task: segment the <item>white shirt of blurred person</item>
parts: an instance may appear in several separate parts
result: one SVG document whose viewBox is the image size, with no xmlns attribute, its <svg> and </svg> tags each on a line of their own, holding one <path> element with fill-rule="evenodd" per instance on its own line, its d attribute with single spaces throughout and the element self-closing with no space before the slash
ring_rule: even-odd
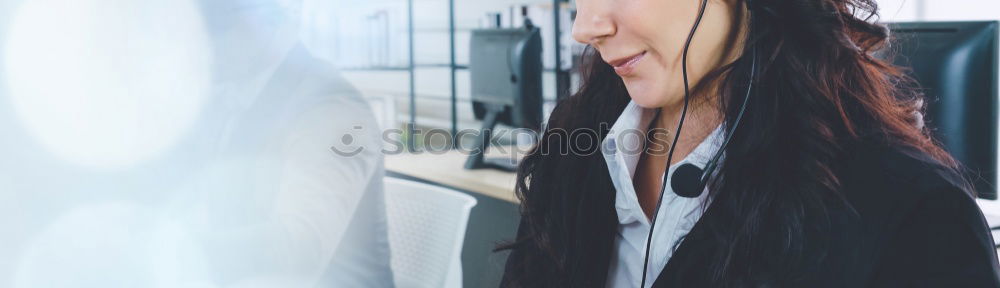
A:
<svg viewBox="0 0 1000 288">
<path fill-rule="evenodd" d="M 214 49 L 214 98 L 218 114 L 205 117 L 222 128 L 210 167 L 199 179 L 196 190 L 211 197 L 195 208 L 191 220 L 205 224 L 199 232 L 213 281 L 221 286 L 256 287 L 393 287 L 382 182 L 384 172 L 379 129 L 370 109 L 358 93 L 329 64 L 312 56 L 299 41 L 294 1 L 262 0 L 201 0 L 201 4 Z"/>
<path fill-rule="evenodd" d="M 0 202 L 0 226 L 6 232 L 0 243 L 0 287 L 27 288 L 72 287 L 393 287 L 382 187 L 383 167 L 377 124 L 365 102 L 328 64 L 312 57 L 299 43 L 293 1 L 291 10 L 272 0 L 198 0 L 213 51 L 212 90 L 195 125 L 162 155 L 122 170 L 95 171 L 46 156 L 29 137 L 4 138 L 4 156 L 15 160 L 0 164 L 0 189 L 0 198 L 13 200 Z M 143 17 L 122 17 L 128 21 L 142 21 Z M 330 148 L 357 153 L 337 154 Z M 88 13 L 102 12 L 99 6 Z"/>
</svg>

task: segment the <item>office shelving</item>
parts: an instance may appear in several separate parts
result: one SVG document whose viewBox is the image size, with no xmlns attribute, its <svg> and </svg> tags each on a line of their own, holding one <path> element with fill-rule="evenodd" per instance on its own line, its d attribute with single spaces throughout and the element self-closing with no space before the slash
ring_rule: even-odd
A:
<svg viewBox="0 0 1000 288">
<path fill-rule="evenodd" d="M 413 135 L 416 125 L 416 68 L 446 68 L 450 70 L 450 130 L 452 136 L 458 135 L 457 90 L 456 71 L 468 69 L 467 65 L 459 65 L 456 61 L 456 47 L 455 0 L 448 0 L 448 28 L 449 50 L 449 63 L 439 64 L 416 64 L 415 57 L 414 4 L 414 0 L 407 0 L 407 22 L 406 33 L 408 40 L 407 65 L 384 66 L 345 68 L 345 70 L 358 71 L 388 71 L 407 72 L 409 79 L 408 95 L 409 99 L 409 120 L 406 126 L 408 135 Z M 555 63 L 552 69 L 545 69 L 546 72 L 553 72 L 555 76 L 556 99 L 561 99 L 567 96 L 570 79 L 569 72 L 562 69 L 561 29 L 562 5 L 570 0 L 552 0 L 553 28 Z M 407 137 L 407 147 L 414 147 L 414 137 Z M 458 139 L 453 138 L 451 143 L 458 144 Z"/>
</svg>

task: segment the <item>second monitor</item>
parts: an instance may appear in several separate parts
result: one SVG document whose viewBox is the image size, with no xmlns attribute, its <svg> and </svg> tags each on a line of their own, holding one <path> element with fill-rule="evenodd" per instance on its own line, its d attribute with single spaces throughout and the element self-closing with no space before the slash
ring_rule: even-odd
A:
<svg viewBox="0 0 1000 288">
<path fill-rule="evenodd" d="M 503 124 L 516 128 L 525 128 L 537 131 L 542 127 L 542 44 L 539 28 L 529 26 L 524 28 L 510 29 L 478 29 L 472 31 L 470 58 L 471 96 L 475 118 L 484 121 L 479 136 L 476 140 L 476 149 L 471 153 L 465 165 L 466 169 L 491 168 L 512 171 L 516 168 L 516 162 L 512 159 L 486 159 L 484 155 L 492 138 L 496 124 Z"/>
</svg>

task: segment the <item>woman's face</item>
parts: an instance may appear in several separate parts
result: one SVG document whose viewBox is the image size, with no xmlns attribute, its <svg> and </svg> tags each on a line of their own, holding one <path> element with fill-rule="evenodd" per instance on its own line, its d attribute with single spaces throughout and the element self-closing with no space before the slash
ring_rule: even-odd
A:
<svg viewBox="0 0 1000 288">
<path fill-rule="evenodd" d="M 676 105 L 683 101 L 682 52 L 687 37 L 697 16 L 702 0 L 577 0 L 577 15 L 572 32 L 576 41 L 593 46 L 622 79 L 632 99 L 640 106 L 652 108 Z M 695 87 L 705 74 L 733 59 L 733 45 L 736 17 L 733 7 L 737 0 L 709 0 L 706 11 L 689 49 L 688 62 L 689 87 Z"/>
</svg>

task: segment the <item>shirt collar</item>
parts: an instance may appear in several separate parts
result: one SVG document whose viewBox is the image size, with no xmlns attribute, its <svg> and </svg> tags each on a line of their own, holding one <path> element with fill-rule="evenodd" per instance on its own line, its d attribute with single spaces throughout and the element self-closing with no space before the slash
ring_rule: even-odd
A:
<svg viewBox="0 0 1000 288">
<path fill-rule="evenodd" d="M 624 224 L 646 218 L 639 207 L 632 179 L 635 173 L 635 169 L 643 151 L 644 136 L 656 113 L 655 109 L 641 107 L 631 100 L 609 131 L 602 143 L 602 153 L 605 159 L 613 183 L 616 189 L 616 210 L 618 210 L 619 221 Z M 670 167 L 669 171 L 671 175 L 678 166 L 689 163 L 703 169 L 715 154 L 721 146 L 724 136 L 720 125 L 711 133 L 689 154 L 683 159 Z M 674 193 L 668 184 L 664 193 Z"/>
</svg>

